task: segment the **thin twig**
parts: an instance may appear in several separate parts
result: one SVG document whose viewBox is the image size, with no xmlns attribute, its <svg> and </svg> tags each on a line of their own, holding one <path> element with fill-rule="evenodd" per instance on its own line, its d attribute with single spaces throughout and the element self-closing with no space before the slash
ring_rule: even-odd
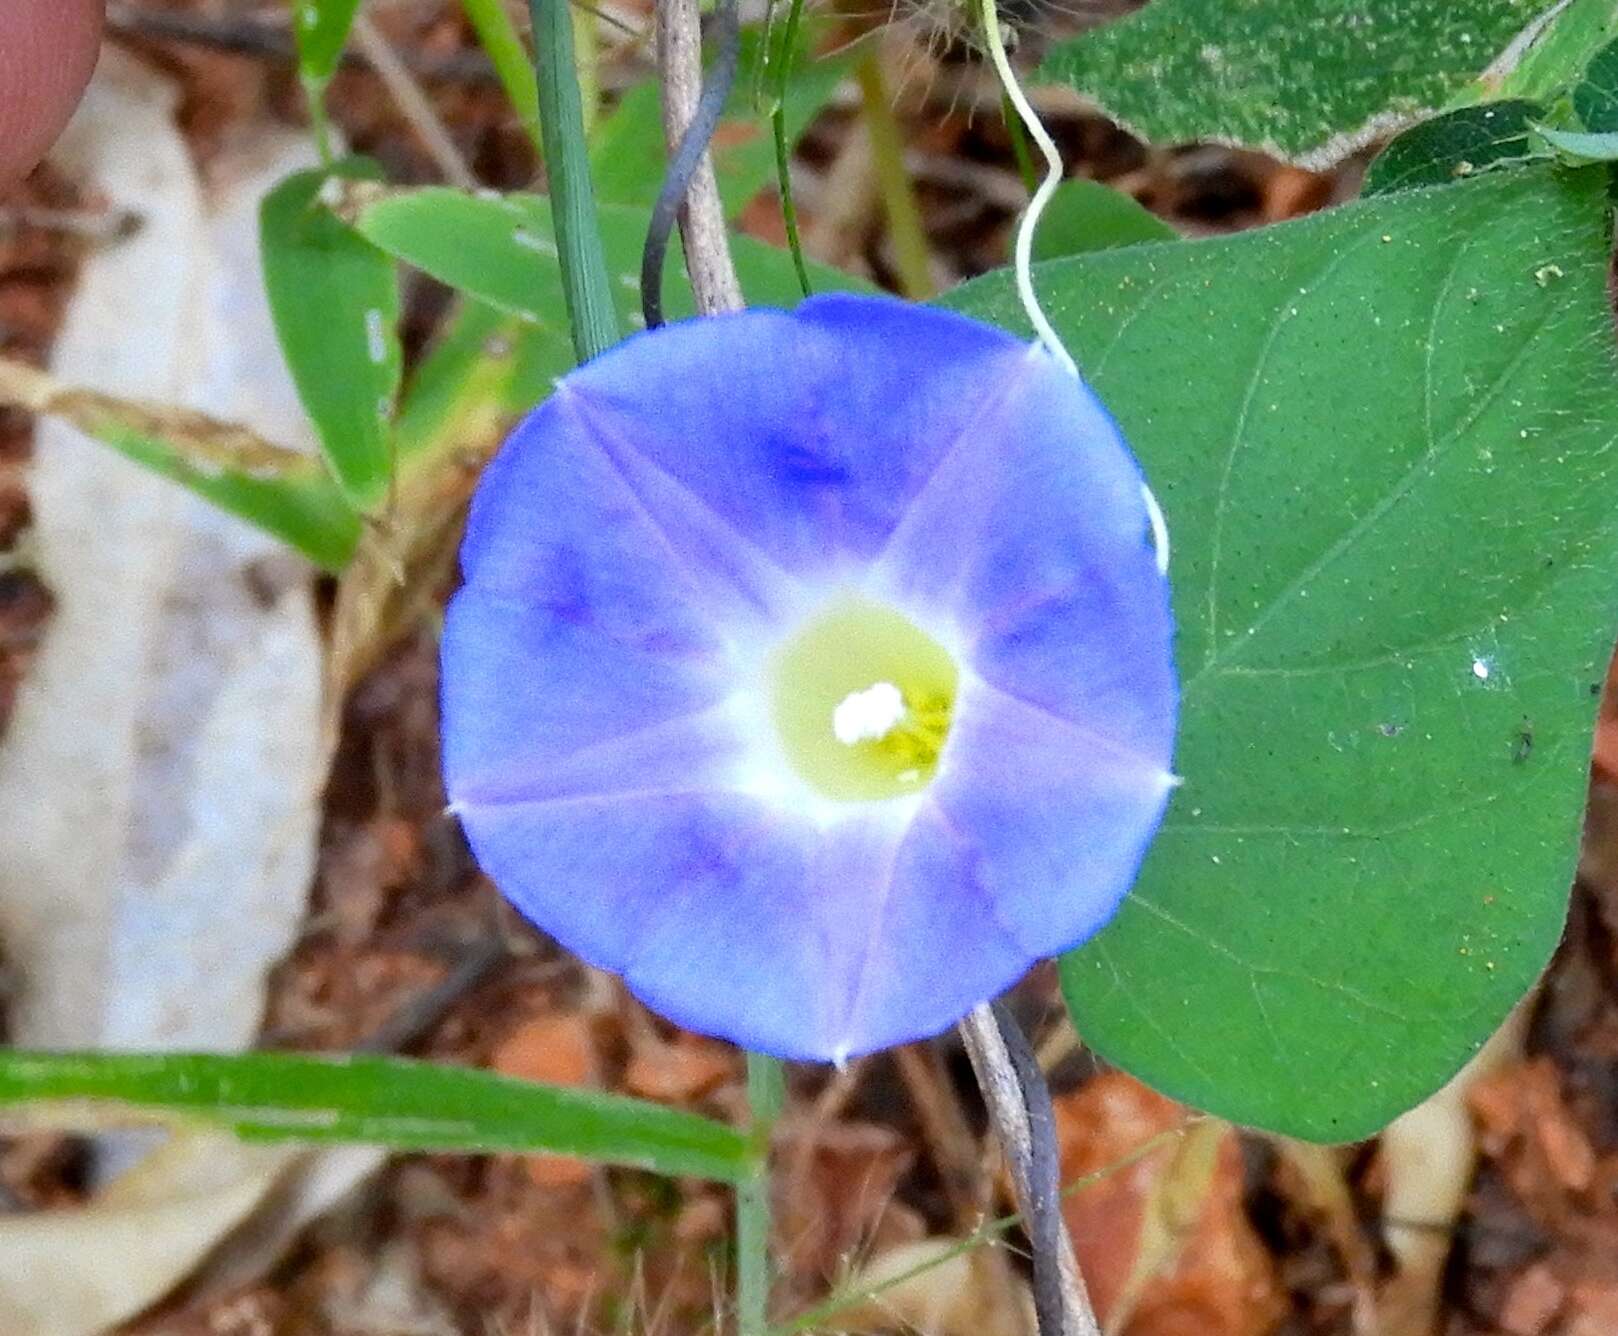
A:
<svg viewBox="0 0 1618 1336">
<path fill-rule="evenodd" d="M 150 41 L 171 42 L 290 65 L 297 63 L 295 39 L 285 22 L 275 23 L 234 15 L 223 17 L 153 10 L 132 4 L 114 2 L 107 6 L 106 28 L 112 35 Z M 488 56 L 478 50 L 465 50 L 428 58 L 415 51 L 401 52 L 401 58 L 417 77 L 432 82 L 500 86 L 496 71 Z M 343 53 L 340 63 L 346 67 L 371 68 L 371 61 L 352 46 Z"/>
<path fill-rule="evenodd" d="M 957 1232 L 964 1232 L 975 1224 L 985 1201 L 979 1190 L 979 1182 L 982 1177 L 977 1141 L 961 1109 L 957 1095 L 935 1047 L 930 1042 L 897 1047 L 892 1054 L 953 1212 Z"/>
<path fill-rule="evenodd" d="M 722 205 L 710 154 L 704 150 L 691 176 L 679 218 L 687 266 L 698 314 L 711 315 L 740 309 L 744 305 L 740 285 L 731 258 Z M 662 89 L 664 128 L 671 158 L 676 156 L 697 113 L 702 83 L 700 0 L 656 0 L 656 48 Z"/>
<path fill-rule="evenodd" d="M 475 189 L 477 181 L 429 99 L 414 76 L 368 16 L 361 12 L 355 19 L 353 33 L 356 45 L 370 62 L 402 113 L 414 129 L 446 180 L 463 189 Z"/>
<path fill-rule="evenodd" d="M 1041 1110 L 1037 1091 L 1044 1088 L 1036 1063 L 1027 1063 L 1028 1071 L 1020 1070 L 990 1004 L 980 1004 L 961 1021 L 959 1029 L 985 1098 L 990 1118 L 1007 1156 L 1021 1212 L 1036 1248 L 1036 1303 L 1040 1310 L 1041 1336 L 1101 1336 L 1060 1214 L 1057 1184 L 1036 1182 L 1036 1168 L 1043 1167 L 1049 1180 L 1049 1151 L 1035 1152 L 1035 1138 L 1050 1138 L 1051 1127 L 1036 1120 L 1048 1117 L 1048 1091 Z M 1056 1314 L 1048 1312 L 1040 1291 L 1054 1289 Z M 1053 1263 L 1056 1274 L 1050 1287 L 1041 1284 L 1041 1270 Z M 1029 1087 L 1035 1085 L 1033 1110 L 1030 1106 Z"/>
<path fill-rule="evenodd" d="M 904 157 L 902 134 L 891 103 L 877 49 L 868 50 L 855 65 L 855 76 L 861 92 L 863 119 L 870 138 L 876 175 L 880 187 L 901 290 L 910 299 L 923 302 L 937 294 L 932 274 L 932 259 L 923 221 Z"/>
</svg>

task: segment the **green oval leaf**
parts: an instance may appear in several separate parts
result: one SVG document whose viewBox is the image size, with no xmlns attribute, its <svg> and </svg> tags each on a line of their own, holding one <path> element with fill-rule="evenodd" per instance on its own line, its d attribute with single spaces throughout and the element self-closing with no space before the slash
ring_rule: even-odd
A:
<svg viewBox="0 0 1618 1336">
<path fill-rule="evenodd" d="M 1497 167 L 1546 156 L 1543 147 L 1533 143 L 1534 124 L 1543 118 L 1544 110 L 1538 103 L 1515 99 L 1463 107 L 1420 123 L 1394 139 L 1370 165 L 1361 190 L 1366 196 L 1425 186 L 1449 184 Z"/>
<path fill-rule="evenodd" d="M 360 0 L 293 0 L 293 24 L 299 56 L 300 73 L 306 84 L 318 87 L 329 81 L 336 70 L 359 7 Z"/>
<path fill-rule="evenodd" d="M 1183 712 L 1176 766 L 1185 777 L 1133 892 L 1106 931 L 1062 963 L 1078 1030 L 1099 1052 L 1172 1095 L 1237 1121 L 1322 1141 L 1366 1136 L 1437 1088 L 1477 1048 L 1537 976 L 1559 936 L 1576 853 L 1596 697 L 1611 649 L 1618 589 L 1618 385 L 1605 283 L 1610 234 L 1601 173 L 1531 167 L 1439 189 L 1402 192 L 1234 238 L 1140 246 L 1044 265 L 1036 276 L 1058 328 L 1143 461 L 1172 528 Z M 951 305 L 1025 328 L 1004 274 L 964 287 Z"/>
<path fill-rule="evenodd" d="M 1126 193 L 1088 179 L 1076 178 L 1064 182 L 1052 196 L 1033 239 L 1033 255 L 1038 260 L 1055 259 L 1145 242 L 1177 239 L 1179 232 Z"/>
<path fill-rule="evenodd" d="M 340 207 L 360 233 L 384 251 L 497 308 L 551 326 L 565 325 L 565 309 L 548 200 L 533 194 L 473 195 L 447 188 L 384 191 L 361 184 Z M 639 325 L 639 267 L 648 214 L 641 208 L 604 204 L 600 206 L 600 227 L 621 321 Z M 739 235 L 731 240 L 738 275 L 751 304 L 793 306 L 801 298 L 787 253 Z M 670 320 L 692 314 L 695 308 L 681 266 L 671 266 L 665 304 Z M 867 290 L 869 285 L 837 270 L 811 265 L 816 289 Z"/>
<path fill-rule="evenodd" d="M 343 224 L 320 200 L 329 179 L 370 179 L 376 172 L 369 164 L 351 161 L 329 172 L 316 170 L 291 175 L 264 198 L 260 214 L 263 273 L 277 336 L 303 405 L 313 423 L 334 476 L 358 508 L 369 509 L 385 498 L 392 469 L 391 417 L 401 375 L 402 357 L 398 338 L 399 296 L 395 266 L 387 255 Z"/>
<path fill-rule="evenodd" d="M 565 1154 L 676 1175 L 687 1174 L 734 1182 L 753 1168 L 752 1144 L 742 1133 L 697 1115 L 612 1094 L 526 1082 L 482 1071 L 381 1056 L 307 1056 L 273 1053 L 233 1055 L 117 1055 L 0 1053 L 0 1105 L 87 1099 L 197 1118 L 253 1140 L 317 1143 L 366 1143 L 413 1151 L 542 1152 Z"/>
<path fill-rule="evenodd" d="M 1546 5 L 1545 0 L 1249 0 L 1154 0 L 1134 15 L 1053 47 L 1039 72 L 1042 79 L 1069 85 L 1097 100 L 1108 113 L 1149 140 L 1165 143 L 1210 139 L 1256 147 L 1311 166 L 1327 165 L 1444 103 L 1487 66 Z"/>
</svg>

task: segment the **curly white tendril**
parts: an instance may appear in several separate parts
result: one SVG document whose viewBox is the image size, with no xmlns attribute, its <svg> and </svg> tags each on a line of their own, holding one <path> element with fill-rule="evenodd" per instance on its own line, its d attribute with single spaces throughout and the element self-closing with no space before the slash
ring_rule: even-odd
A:
<svg viewBox="0 0 1618 1336">
<path fill-rule="evenodd" d="M 1018 297 L 1041 345 L 1072 375 L 1079 377 L 1078 366 L 1047 317 L 1035 291 L 1032 274 L 1032 246 L 1041 216 L 1063 179 L 1064 169 L 1058 148 L 1027 97 L 1010 62 L 1004 42 L 995 0 L 978 0 L 988 54 L 1005 93 L 1045 160 L 1046 172 L 1018 223 L 1014 244 L 1013 267 Z M 1167 525 L 1161 508 L 1149 486 L 1141 484 L 1152 532 L 1159 570 L 1166 574 L 1169 565 L 1170 547 Z"/>
</svg>

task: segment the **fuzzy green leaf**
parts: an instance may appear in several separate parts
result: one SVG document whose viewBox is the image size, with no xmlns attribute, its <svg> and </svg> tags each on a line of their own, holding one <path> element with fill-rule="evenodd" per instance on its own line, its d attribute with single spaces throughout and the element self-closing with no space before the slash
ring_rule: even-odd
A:
<svg viewBox="0 0 1618 1336">
<path fill-rule="evenodd" d="M 1618 41 L 1613 41 L 1601 48 L 1590 60 L 1572 94 L 1572 107 L 1579 124 L 1587 131 L 1599 133 L 1618 131 Z"/>
<path fill-rule="evenodd" d="M 1539 166 L 1385 196 L 1234 238 L 1139 246 L 1043 265 L 1035 276 L 1056 325 L 1142 460 L 1170 523 L 1183 709 L 1176 767 L 1185 778 L 1123 910 L 1095 940 L 1064 959 L 1063 979 L 1079 1031 L 1098 1052 L 1169 1094 L 1234 1120 L 1320 1141 L 1364 1137 L 1432 1092 L 1476 1050 L 1538 975 L 1559 937 L 1578 845 L 1593 717 L 1618 618 L 1618 370 L 1606 284 L 1610 231 L 1603 173 Z M 998 274 L 962 288 L 952 306 L 1022 328 L 1012 284 Z"/>
<path fill-rule="evenodd" d="M 1095 98 L 1107 112 L 1148 140 L 1165 143 L 1210 139 L 1260 148 L 1307 165 L 1325 165 L 1444 104 L 1483 70 L 1543 8 L 1547 0 L 1243 0 L 1154 0 L 1131 16 L 1053 47 L 1040 72 L 1045 81 L 1063 83 Z"/>
<path fill-rule="evenodd" d="M 1546 156 L 1543 145 L 1536 143 L 1532 130 L 1545 113 L 1540 105 L 1523 99 L 1466 106 L 1422 122 L 1397 137 L 1370 165 L 1361 190 L 1366 196 L 1431 185 L 1448 184 L 1495 168 Z"/>
</svg>

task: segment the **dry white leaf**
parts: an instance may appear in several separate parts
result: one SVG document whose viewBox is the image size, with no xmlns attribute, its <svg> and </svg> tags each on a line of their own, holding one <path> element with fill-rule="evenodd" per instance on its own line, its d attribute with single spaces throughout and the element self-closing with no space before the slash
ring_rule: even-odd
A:
<svg viewBox="0 0 1618 1336">
<path fill-rule="evenodd" d="M 314 869 L 325 760 L 319 744 L 322 657 L 307 571 L 267 538 L 59 423 L 40 423 L 31 478 L 39 571 L 57 599 L 56 612 L 0 749 L 0 940 L 22 987 L 10 1008 L 11 1036 L 20 1047 L 234 1050 L 247 1046 L 259 1028 L 266 972 L 293 945 Z M 143 222 L 137 233 L 88 256 L 51 360 L 59 379 L 95 390 L 190 407 L 241 421 L 286 446 L 307 446 L 310 435 L 276 348 L 257 270 L 256 203 L 276 179 L 311 162 L 308 147 L 289 136 L 256 146 L 251 164 L 204 192 L 173 122 L 174 90 L 146 67 L 110 49 L 58 154 L 63 167 Z M 239 1275 L 264 1262 L 293 1230 L 381 1162 L 369 1148 L 319 1155 L 187 1131 L 145 1154 L 150 1139 L 117 1143 L 113 1163 L 143 1153 L 83 1210 L 0 1218 L 0 1330 L 8 1336 L 94 1336 L 150 1306 L 237 1232 L 226 1254 Z M 272 1230 L 236 1232 L 273 1195 Z"/>
<path fill-rule="evenodd" d="M 58 604 L 0 751 L 0 934 L 22 987 L 11 1008 L 11 1033 L 19 1046 L 234 1049 L 249 1043 L 259 1025 L 264 974 L 294 940 L 313 870 L 321 777 L 318 743 L 320 648 L 306 579 L 263 581 L 255 566 L 279 552 L 268 539 L 59 423 L 41 422 L 29 481 L 37 522 L 38 565 Z M 63 145 L 64 164 L 144 222 L 137 235 L 89 256 L 52 356 L 52 372 L 68 383 L 243 417 L 266 406 L 261 390 L 227 403 L 245 368 L 261 379 L 280 364 L 272 342 L 239 343 L 247 324 L 227 316 L 214 224 L 172 118 L 173 95 L 164 81 L 110 51 Z M 284 411 L 275 422 L 251 424 L 272 438 L 308 429 Z"/>
</svg>

